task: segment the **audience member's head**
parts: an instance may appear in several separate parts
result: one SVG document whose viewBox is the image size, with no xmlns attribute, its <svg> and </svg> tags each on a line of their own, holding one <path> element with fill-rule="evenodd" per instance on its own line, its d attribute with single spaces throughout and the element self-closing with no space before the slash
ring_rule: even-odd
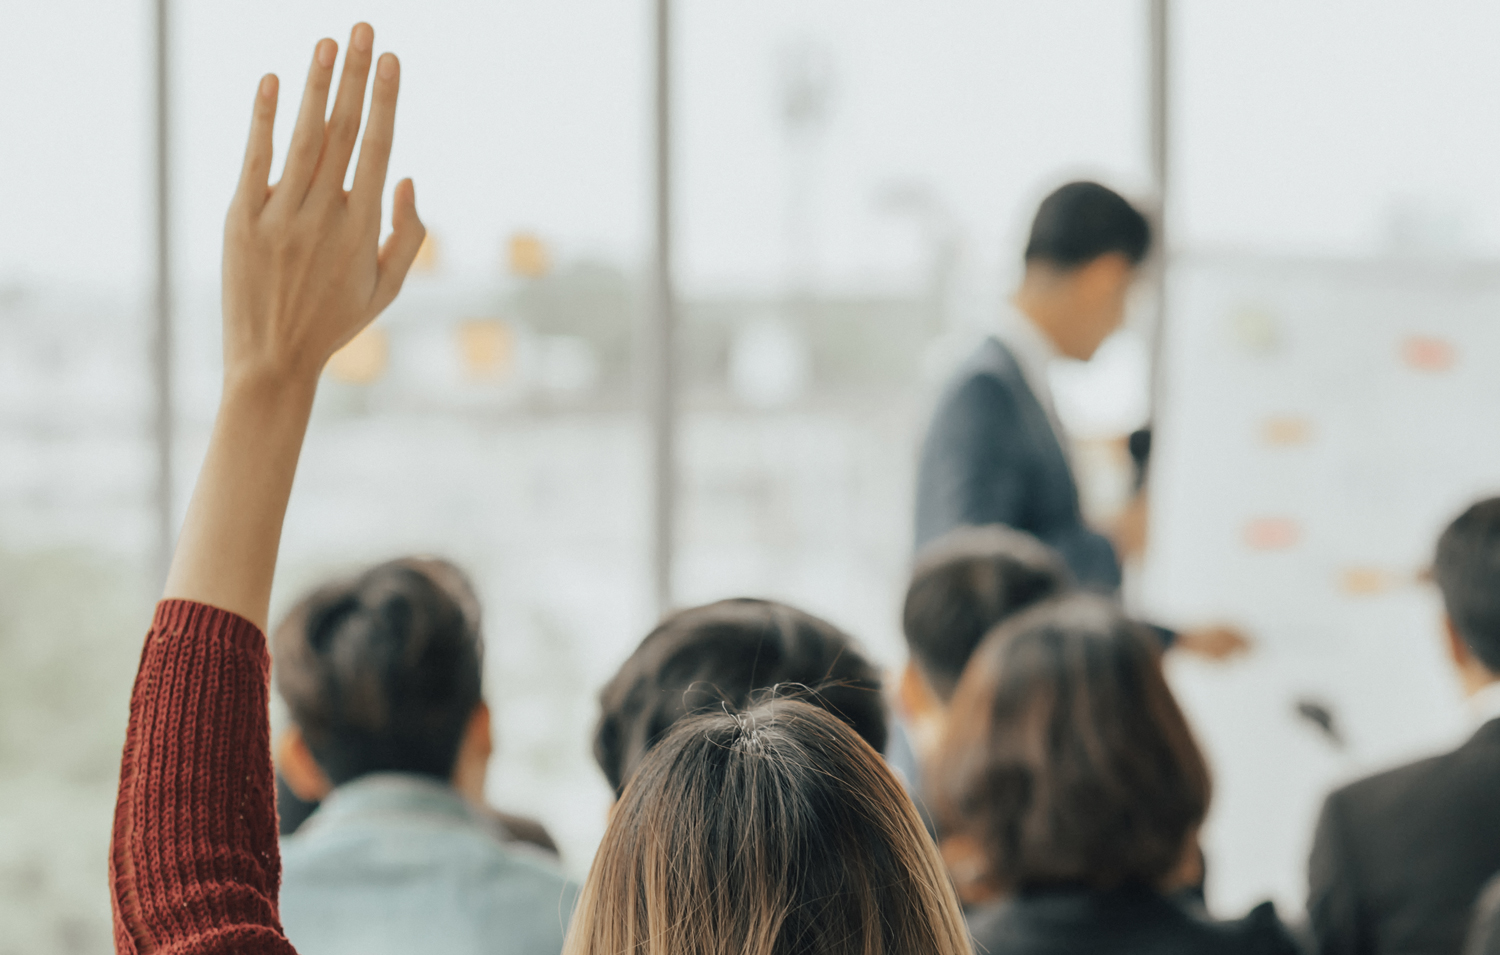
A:
<svg viewBox="0 0 1500 955">
<path fill-rule="evenodd" d="M 887 724 L 879 673 L 842 631 L 825 621 L 781 603 L 756 599 L 732 599 L 675 612 L 649 633 L 600 694 L 601 716 L 595 735 L 593 753 L 618 797 L 649 750 L 683 717 L 704 710 L 743 709 L 770 695 L 796 695 L 826 709 L 847 723 L 877 751 L 885 749 Z"/>
<path fill-rule="evenodd" d="M 972 654 L 992 628 L 1040 602 L 1063 593 L 1072 586 L 1072 577 L 1061 556 L 1031 535 L 999 524 L 956 529 L 927 545 L 917 556 L 903 606 L 903 630 L 911 656 L 902 676 L 899 699 L 919 749 L 926 749 L 932 736 L 941 732 L 944 711 Z"/>
<path fill-rule="evenodd" d="M 928 785 L 936 799 L 945 852 L 964 897 L 977 901 L 1013 891 L 1060 886 L 1093 888 L 1144 887 L 1165 891 L 1196 879 L 1196 832 L 1209 807 L 1210 781 L 1205 761 L 1162 674 L 1158 641 L 1152 631 L 1124 617 L 1108 599 L 1076 594 L 1038 607 L 992 632 L 976 652 L 953 698 L 951 719 Z"/>
<path fill-rule="evenodd" d="M 1031 535 L 1002 525 L 959 528 L 930 543 L 917 557 L 903 605 L 903 630 L 914 665 L 941 702 L 948 703 L 972 654 L 991 628 L 1042 601 L 1060 594 L 1071 586 L 1071 575 L 1061 556 Z"/>
<path fill-rule="evenodd" d="M 1442 594 L 1453 656 L 1469 692 L 1500 678 L 1500 498 L 1490 498 L 1474 504 L 1457 517 L 1443 532 L 1437 544 L 1432 576 Z"/>
<path fill-rule="evenodd" d="M 874 749 L 827 711 L 797 700 L 773 700 L 737 713 L 718 708 L 680 720 L 643 760 L 613 813 L 572 920 L 565 955 L 613 955 L 624 952 L 759 955 L 889 955 L 893 953 L 968 955 L 968 933 L 946 872 L 907 795 Z"/>
<path fill-rule="evenodd" d="M 1102 342 L 1123 322 L 1126 294 L 1151 247 L 1151 228 L 1145 216 L 1120 195 L 1098 183 L 1082 181 L 1065 184 L 1049 195 L 1038 208 L 1025 251 L 1026 276 L 1018 303 L 1045 331 L 1064 355 L 1087 361 Z"/>
<path fill-rule="evenodd" d="M 482 646 L 476 597 L 464 574 L 447 561 L 411 558 L 379 564 L 354 578 L 325 585 L 302 599 L 276 630 L 273 638 L 275 679 L 296 726 L 279 744 L 280 763 L 289 784 L 304 799 L 320 799 L 327 790 L 371 773 L 394 772 L 424 775 L 480 791 L 491 746 L 488 710 L 481 698 Z"/>
</svg>

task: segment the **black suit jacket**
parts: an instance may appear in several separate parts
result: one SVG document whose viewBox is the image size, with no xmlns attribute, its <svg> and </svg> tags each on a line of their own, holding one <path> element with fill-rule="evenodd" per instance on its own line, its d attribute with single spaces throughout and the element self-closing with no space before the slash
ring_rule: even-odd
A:
<svg viewBox="0 0 1500 955">
<path fill-rule="evenodd" d="M 1465 744 L 1454 751 L 1364 779 L 1334 792 L 1325 802 L 1310 858 L 1308 916 L 1320 955 L 1367 953 L 1460 953 L 1474 904 L 1485 882 L 1500 869 L 1500 719 L 1483 725 Z"/>
<path fill-rule="evenodd" d="M 1242 920 L 1226 922 L 1211 921 L 1150 890 L 1130 888 L 1105 893 L 1081 889 L 1023 893 L 1007 902 L 969 913 L 969 923 L 978 955 L 1299 955 L 1298 949 L 1267 902 Z"/>
<path fill-rule="evenodd" d="M 923 444 L 919 468 L 916 516 L 917 548 L 960 526 L 1002 524 L 1030 533 L 1059 551 L 1081 584 L 1107 593 L 1119 587 L 1120 567 L 1112 543 L 1086 526 L 1068 459 L 1042 405 L 1029 386 L 1015 357 L 998 339 L 989 338 L 963 366 L 942 395 Z"/>
<path fill-rule="evenodd" d="M 1500 872 L 1490 880 L 1482 891 L 1475 905 L 1473 917 L 1464 950 L 1464 955 L 1500 955 Z"/>
</svg>

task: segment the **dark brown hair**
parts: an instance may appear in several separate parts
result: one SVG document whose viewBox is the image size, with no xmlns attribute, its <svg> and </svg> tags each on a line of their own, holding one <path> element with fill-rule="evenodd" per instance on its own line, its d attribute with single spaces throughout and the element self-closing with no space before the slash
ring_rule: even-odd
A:
<svg viewBox="0 0 1500 955">
<path fill-rule="evenodd" d="M 482 646 L 479 632 L 478 603 L 465 576 L 452 564 L 435 559 L 407 558 L 380 564 L 349 580 L 326 584 L 301 600 L 274 632 L 274 665 L 276 684 L 317 763 L 335 786 L 377 770 L 419 773 L 447 780 L 451 776 L 468 722 L 481 701 Z"/>
<path fill-rule="evenodd" d="M 1071 587 L 1073 579 L 1065 563 L 1057 553 L 1032 535 L 1002 525 L 958 528 L 930 543 L 917 557 L 903 606 L 903 631 L 913 660 L 939 699 L 950 699 L 961 675 L 976 647 L 991 629 L 1012 616 Z"/>
<path fill-rule="evenodd" d="M 855 647 L 853 639 L 828 622 L 779 602 L 741 598 L 717 602 L 672 613 L 647 635 L 600 694 L 601 713 L 594 740 L 595 759 L 618 796 L 645 755 L 680 718 L 702 710 L 745 709 L 771 688 L 783 687 L 783 695 L 793 692 L 844 720 L 877 751 L 885 749 L 887 722 L 879 672 Z"/>
<path fill-rule="evenodd" d="M 800 701 L 772 700 L 740 713 L 717 711 L 682 719 L 642 762 L 614 810 L 572 920 L 564 955 L 968 955 L 970 948 L 962 914 L 940 858 L 905 791 L 873 749 L 828 712 Z"/>
<path fill-rule="evenodd" d="M 1110 600 L 1079 594 L 1039 606 L 987 636 L 956 690 L 933 778 L 941 827 L 950 857 L 968 856 L 953 866 L 967 898 L 1052 885 L 1079 885 L 1103 889 L 1127 885 L 1158 887 L 1175 867 L 1209 807 L 1210 781 L 1205 761 L 1161 672 L 1159 642 L 1149 629 L 1124 617 Z"/>
</svg>

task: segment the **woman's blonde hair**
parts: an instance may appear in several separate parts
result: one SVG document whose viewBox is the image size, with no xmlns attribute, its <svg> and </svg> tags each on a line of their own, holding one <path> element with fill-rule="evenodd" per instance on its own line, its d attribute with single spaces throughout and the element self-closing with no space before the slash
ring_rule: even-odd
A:
<svg viewBox="0 0 1500 955">
<path fill-rule="evenodd" d="M 837 718 L 800 700 L 774 699 L 741 712 L 699 715 L 682 720 L 641 764 L 616 807 L 581 896 L 564 951 L 570 955 L 969 955 L 968 933 L 947 873 L 908 796 L 878 754 Z"/>
</svg>

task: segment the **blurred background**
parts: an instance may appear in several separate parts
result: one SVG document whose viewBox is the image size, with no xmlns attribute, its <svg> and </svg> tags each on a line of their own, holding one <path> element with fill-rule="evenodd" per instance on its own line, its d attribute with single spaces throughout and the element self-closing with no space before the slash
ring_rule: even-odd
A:
<svg viewBox="0 0 1500 955">
<path fill-rule="evenodd" d="M 1213 758 L 1218 787 L 1207 839 L 1210 903 L 1226 916 L 1268 896 L 1295 919 L 1317 800 L 1336 780 L 1443 745 L 1463 731 L 1462 709 L 1438 648 L 1436 600 L 1416 581 L 1441 524 L 1472 496 L 1500 489 L 1500 174 L 1500 8 L 1479 0 L 1178 2 L 1166 36 L 1166 297 L 1143 288 L 1134 319 L 1091 364 L 1056 370 L 1060 412 L 1077 440 L 1088 509 L 1102 521 L 1124 504 L 1131 483 L 1123 436 L 1155 418 L 1151 549 L 1127 587 L 1136 609 L 1172 623 L 1231 619 L 1259 641 L 1249 660 L 1227 667 L 1177 662 L 1172 676 Z M 180 519 L 217 401 L 219 229 L 237 174 L 256 79 L 269 70 L 283 77 L 277 144 L 284 149 L 313 41 L 366 18 L 405 65 L 392 179 L 412 175 L 431 238 L 400 300 L 328 367 L 288 520 L 273 616 L 319 579 L 406 552 L 442 553 L 472 572 L 486 605 L 487 680 L 499 749 L 488 786 L 495 804 L 545 821 L 580 876 L 602 831 L 610 793 L 588 756 L 596 690 L 655 620 L 651 440 L 640 378 L 652 256 L 653 12 L 644 0 L 177 1 L 168 5 L 170 300 L 173 315 L 170 522 Z M 677 350 L 674 602 L 753 594 L 788 600 L 844 626 L 887 666 L 902 662 L 898 612 L 909 559 L 915 450 L 941 380 L 992 326 L 1019 272 L 1021 241 L 1037 200 L 1068 178 L 1094 177 L 1154 207 L 1161 164 L 1153 160 L 1152 7 L 1147 1 L 675 0 L 671 59 Z M 157 313 L 156 8 L 147 2 L 0 0 L 0 760 L 0 955 L 109 952 L 106 846 L 130 682 L 160 575 L 160 446 L 153 359 Z M 1332 734 L 1295 715 L 1309 702 L 1335 715 Z"/>
</svg>

